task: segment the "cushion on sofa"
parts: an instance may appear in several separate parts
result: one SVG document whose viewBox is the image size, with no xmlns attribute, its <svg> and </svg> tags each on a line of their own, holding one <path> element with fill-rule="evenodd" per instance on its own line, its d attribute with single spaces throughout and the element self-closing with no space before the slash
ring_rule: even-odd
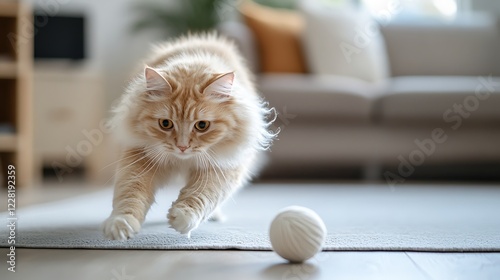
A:
<svg viewBox="0 0 500 280">
<path fill-rule="evenodd" d="M 369 122 L 371 117 L 372 109 L 372 103 L 380 88 L 371 84 L 358 79 L 340 76 L 331 76 L 288 74 L 267 74 L 259 76 L 257 84 L 260 91 L 270 103 L 273 106 L 277 109 L 279 113 L 287 115 L 296 115 L 298 120 L 322 120 L 326 122 L 332 122 L 350 120 Z"/>
<path fill-rule="evenodd" d="M 252 31 L 256 39 L 260 57 L 261 72 L 282 73 L 306 73 L 306 64 L 303 56 L 303 52 L 300 38 L 304 25 L 303 18 L 297 12 L 289 10 L 266 7 L 250 1 L 244 1 L 240 7 L 240 11 L 246 23 Z"/>
<path fill-rule="evenodd" d="M 454 75 L 466 76 L 471 75 L 500 75 L 500 49 L 499 30 L 496 19 L 493 15 L 481 14 L 472 14 L 468 16 L 457 17 L 451 21 L 447 20 L 396 20 L 386 25 L 381 26 L 388 52 L 392 76 L 439 75 L 449 76 Z"/>
<path fill-rule="evenodd" d="M 479 121 L 483 122 L 494 121 L 500 121 L 500 77 L 486 76 L 482 77 L 466 76 L 407 76 L 403 77 L 390 78 L 388 93 L 380 96 L 375 103 L 375 115 L 377 119 L 386 122 L 398 122 L 411 121 L 415 122 L 434 121 L 437 125 L 448 124 L 454 126 L 459 122 L 458 117 L 465 121 Z"/>
<path fill-rule="evenodd" d="M 303 42 L 307 60 L 310 71 L 315 74 L 327 74 L 354 77 L 370 82 L 377 82 L 384 81 L 389 75 L 389 66 L 383 37 L 380 32 L 378 24 L 367 14 L 361 11 L 350 8 L 341 8 L 320 3 L 316 0 L 305 0 L 300 2 L 300 8 L 306 20 L 306 26 L 303 35 Z"/>
</svg>

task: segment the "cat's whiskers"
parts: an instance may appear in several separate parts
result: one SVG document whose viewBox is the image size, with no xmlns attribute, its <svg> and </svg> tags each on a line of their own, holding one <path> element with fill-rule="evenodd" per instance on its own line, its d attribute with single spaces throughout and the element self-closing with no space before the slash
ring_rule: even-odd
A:
<svg viewBox="0 0 500 280">
<path fill-rule="evenodd" d="M 225 181 L 228 182 L 228 181 L 220 165 L 217 161 L 214 156 L 215 155 L 213 151 L 209 149 L 205 152 L 209 158 L 209 160 L 211 159 L 212 164 L 216 166 L 219 170 Z M 209 153 L 210 152 L 214 155 L 210 155 Z"/>
<path fill-rule="evenodd" d="M 197 153 L 194 158 L 195 158 L 196 163 L 196 167 L 195 169 L 196 173 L 195 174 L 196 178 L 194 182 L 193 181 L 193 185 L 196 185 L 198 183 L 200 176 L 200 161 L 199 156 Z"/>
<path fill-rule="evenodd" d="M 211 167 L 214 172 L 216 177 L 217 177 L 218 184 L 221 185 L 224 183 L 219 176 L 217 171 L 218 170 L 214 168 L 217 167 L 220 171 L 222 176 L 225 178 L 225 177 L 221 169 L 220 168 L 211 158 L 209 154 L 203 151 L 202 155 L 203 155 L 205 160 L 206 160 L 209 167 Z M 211 175 L 210 180 L 212 180 L 214 175 L 209 172 L 206 173 Z M 213 200 L 209 197 L 207 197 L 210 201 L 212 203 L 218 203 L 215 201 L 211 201 Z M 206 179 L 205 184 L 202 190 L 203 191 L 206 186 L 206 184 L 209 182 Z"/>
<path fill-rule="evenodd" d="M 141 166 L 140 168 L 146 164 L 147 163 L 147 166 L 143 169 L 142 169 L 141 173 L 134 175 L 135 179 L 140 178 L 145 174 L 146 174 L 154 167 L 156 162 L 158 158 L 159 158 L 164 154 L 160 151 L 153 151 L 155 152 L 154 156 L 149 159 L 146 163 Z"/>
<path fill-rule="evenodd" d="M 215 165 L 220 171 L 225 180 L 226 183 L 229 183 L 228 179 L 226 178 L 222 169 L 214 157 L 215 156 L 215 152 L 209 149 L 207 151 L 207 155 L 209 155 L 208 152 L 212 153 L 214 156 L 211 157 L 213 161 L 213 162 Z M 234 201 L 232 197 L 229 198 L 233 200 L 234 203 Z"/>
<path fill-rule="evenodd" d="M 195 183 L 193 184 L 197 184 L 198 180 L 201 179 L 202 179 L 202 180 L 195 190 L 194 190 L 190 193 L 197 194 L 199 191 L 201 186 L 201 189 L 202 191 L 206 186 L 208 180 L 203 180 L 203 171 L 204 170 L 208 170 L 208 164 L 203 156 L 203 154 L 200 154 L 199 160 L 200 158 L 200 163 L 202 163 L 203 167 L 203 170 L 200 169 L 198 167 L 197 171 L 198 177 Z M 202 186 L 203 183 L 203 188 Z"/>
<path fill-rule="evenodd" d="M 195 154 L 194 158 L 196 162 L 195 174 L 196 178 L 194 182 L 193 181 L 193 185 L 197 185 L 201 176 L 200 166 L 201 164 L 200 159 L 198 154 Z"/>
<path fill-rule="evenodd" d="M 216 175 L 220 185 L 220 182 L 221 184 L 220 177 L 218 175 L 217 171 L 216 171 L 214 166 L 213 166 L 208 154 L 204 151 L 203 150 L 202 154 L 204 158 L 207 163 L 207 174 L 211 174 L 212 177 L 214 173 L 208 172 L 210 168 L 214 171 L 215 175 Z"/>
<path fill-rule="evenodd" d="M 98 172 L 102 172 L 105 169 L 109 167 L 122 161 L 136 156 L 144 152 L 142 151 L 132 151 L 136 153 L 129 155 L 125 157 L 123 157 L 101 168 Z"/>
<path fill-rule="evenodd" d="M 212 185 L 215 180 L 213 179 L 217 179 L 219 185 L 221 183 L 220 178 L 216 172 L 215 173 L 210 172 L 210 169 L 214 170 L 214 168 L 211 163 L 210 159 L 205 155 L 204 157 L 206 162 L 207 167 L 206 171 L 208 175 L 209 179 L 208 181 L 207 179 L 204 187 L 206 187 L 207 184 L 212 183 Z"/>
<path fill-rule="evenodd" d="M 204 182 L 204 184 L 201 190 L 201 192 L 203 192 L 209 183 L 213 182 L 214 175 L 209 172 L 209 170 L 211 166 L 209 159 L 205 156 L 204 159 L 206 163 L 206 174 L 208 175 Z M 211 197 L 207 196 L 204 197 L 209 200 L 212 204 L 213 205 L 217 205 L 215 204 Z M 217 178 L 219 179 L 218 175 Z M 220 179 L 219 182 L 220 184 Z"/>
<path fill-rule="evenodd" d="M 168 155 L 167 153 L 163 153 L 160 158 L 156 163 L 156 167 L 155 172 L 154 170 L 152 177 L 151 175 L 150 186 L 151 184 L 152 186 L 153 180 L 155 177 L 155 175 L 161 165 L 163 165 L 164 161 Z"/>
<path fill-rule="evenodd" d="M 162 161 L 162 165 L 166 165 L 169 161 L 168 161 L 170 157 L 170 154 L 169 153 L 165 153 L 165 156 L 163 160 Z"/>
<path fill-rule="evenodd" d="M 147 153 L 144 153 L 144 151 L 144 150 L 138 153 L 143 153 L 145 154 L 143 156 L 134 161 L 127 165 L 116 170 L 114 175 L 113 175 L 105 182 L 105 186 L 111 179 L 116 178 L 126 169 L 136 163 L 148 157 Z"/>
<path fill-rule="evenodd" d="M 129 164 L 125 166 L 118 170 L 117 171 L 115 175 L 117 177 L 118 175 L 129 167 L 133 165 L 142 160 L 147 159 L 145 163 L 144 163 L 139 167 L 137 168 L 139 169 L 145 165 L 150 161 L 151 153 L 154 149 L 160 145 L 156 144 L 155 145 L 143 147 L 142 149 L 142 153 L 144 153 L 144 156 L 141 157 Z M 135 176 L 131 177 L 134 178 L 138 178 Z"/>
</svg>

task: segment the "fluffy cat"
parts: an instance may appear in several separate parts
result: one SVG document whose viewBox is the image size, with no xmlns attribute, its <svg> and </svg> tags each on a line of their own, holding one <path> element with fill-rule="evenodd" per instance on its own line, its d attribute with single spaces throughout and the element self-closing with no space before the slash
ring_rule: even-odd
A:
<svg viewBox="0 0 500 280">
<path fill-rule="evenodd" d="M 268 108 L 256 91 L 251 73 L 247 69 L 235 46 L 228 41 L 213 34 L 190 35 L 162 45 L 156 46 L 144 69 L 130 83 L 114 112 L 113 124 L 124 148 L 115 176 L 113 211 L 102 227 L 108 239 L 123 240 L 131 238 L 138 232 L 153 201 L 156 190 L 169 182 L 173 177 L 181 176 L 185 183 L 176 201 L 172 203 L 167 215 L 170 226 L 180 233 L 189 235 L 202 222 L 212 215 L 216 215 L 219 207 L 228 197 L 249 180 L 255 168 L 258 152 L 268 148 L 276 134 L 267 129 L 271 123 L 265 120 L 274 110 Z"/>
</svg>

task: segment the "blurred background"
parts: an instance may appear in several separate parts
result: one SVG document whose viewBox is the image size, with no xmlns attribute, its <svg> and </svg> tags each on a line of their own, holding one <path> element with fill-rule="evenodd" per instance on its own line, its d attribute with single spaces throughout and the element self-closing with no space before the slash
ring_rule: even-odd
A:
<svg viewBox="0 0 500 280">
<path fill-rule="evenodd" d="M 16 164 L 20 185 L 65 184 L 75 182 L 102 186 L 111 184 L 118 148 L 113 142 L 106 124 L 109 109 L 120 95 L 142 59 L 149 53 L 150 45 L 190 31 L 217 30 L 237 43 L 251 70 L 257 75 L 257 85 L 261 93 L 280 114 L 273 128 L 282 131 L 271 151 L 260 180 L 350 180 L 396 184 L 415 180 L 438 181 L 500 181 L 500 169 L 500 2 L 495 0 L 315 0 L 308 1 L 282 0 L 153 0 L 143 1 L 121 0 L 31 0 L 21 1 L 1 0 L 0 5 L 0 150 L 3 177 L 8 164 Z"/>
</svg>

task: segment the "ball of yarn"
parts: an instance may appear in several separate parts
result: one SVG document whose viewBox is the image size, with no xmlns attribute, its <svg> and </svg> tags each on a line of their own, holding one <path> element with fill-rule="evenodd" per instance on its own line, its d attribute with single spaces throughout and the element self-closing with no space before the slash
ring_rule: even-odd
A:
<svg viewBox="0 0 500 280">
<path fill-rule="evenodd" d="M 270 232 L 270 239 L 273 249 L 282 257 L 292 262 L 302 262 L 312 257 L 322 249 L 326 236 L 326 228 L 324 223 L 320 217 L 313 210 L 299 206 L 291 206 L 283 209 L 279 212 L 271 223 Z"/>
</svg>

